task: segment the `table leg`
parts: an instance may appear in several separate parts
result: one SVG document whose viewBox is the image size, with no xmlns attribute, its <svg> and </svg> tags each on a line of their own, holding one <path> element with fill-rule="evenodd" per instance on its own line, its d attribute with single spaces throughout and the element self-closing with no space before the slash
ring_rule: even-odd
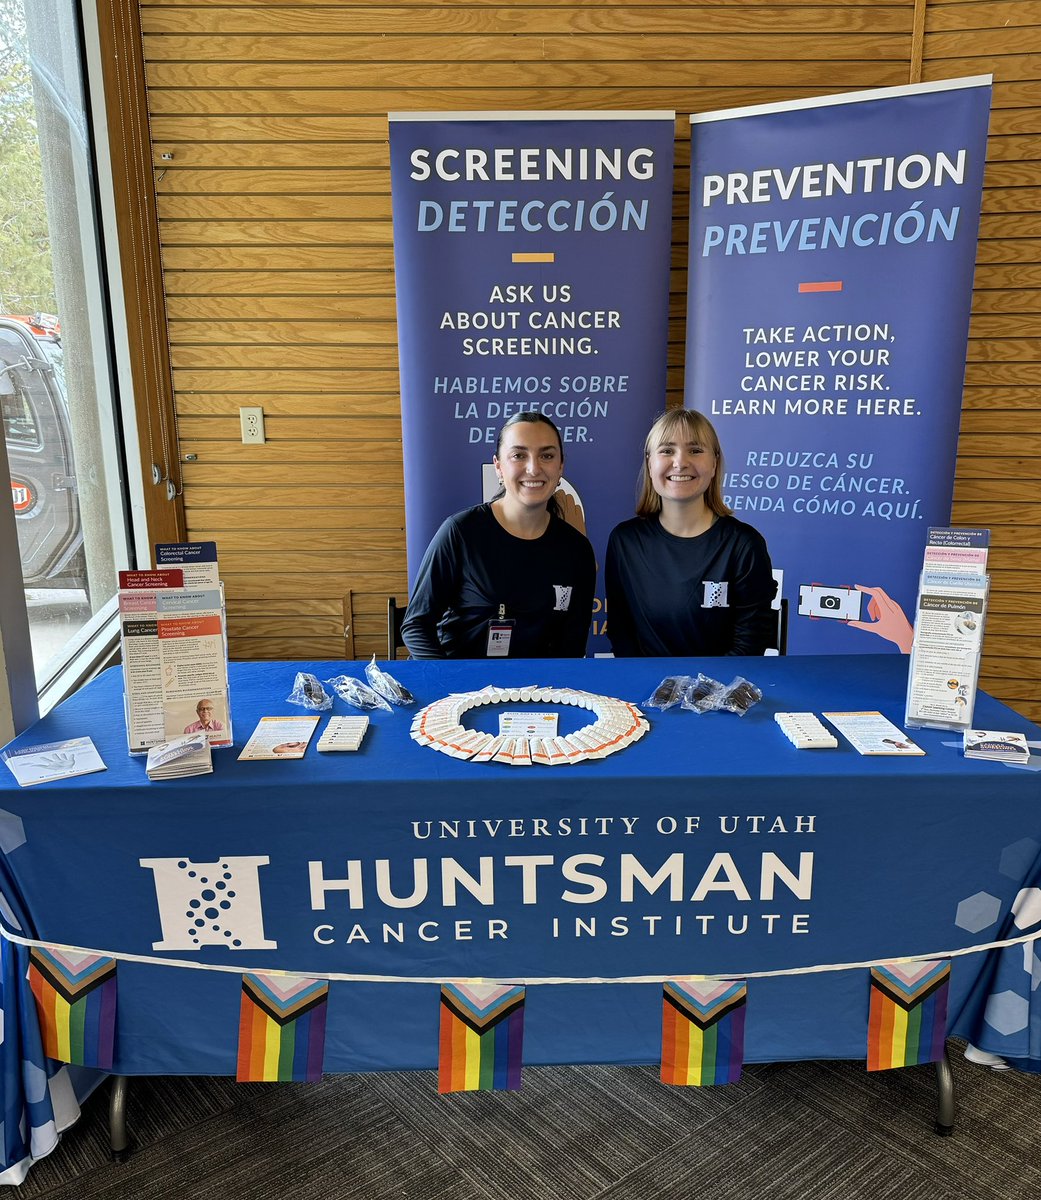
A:
<svg viewBox="0 0 1041 1200">
<path fill-rule="evenodd" d="M 935 1125 L 935 1133 L 939 1136 L 951 1136 L 954 1130 L 955 1106 L 953 1076 L 949 1056 L 945 1045 L 942 1059 L 935 1063 L 938 1089 L 937 1106 L 937 1117 Z"/>
<path fill-rule="evenodd" d="M 129 1145 L 126 1128 L 126 1104 L 129 1080 L 127 1076 L 113 1075 L 111 1083 L 109 1110 L 110 1152 L 112 1160 L 118 1162 L 125 1161 L 129 1153 Z"/>
</svg>

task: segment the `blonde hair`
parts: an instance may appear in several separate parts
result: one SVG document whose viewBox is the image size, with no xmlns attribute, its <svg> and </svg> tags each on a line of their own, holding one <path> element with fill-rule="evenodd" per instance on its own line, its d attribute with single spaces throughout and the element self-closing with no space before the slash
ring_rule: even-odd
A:
<svg viewBox="0 0 1041 1200">
<path fill-rule="evenodd" d="M 712 512 L 719 516 L 728 516 L 733 514 L 724 502 L 722 492 L 722 479 L 724 472 L 724 461 L 718 437 L 710 421 L 702 413 L 684 408 L 675 408 L 662 413 L 653 423 L 645 441 L 644 456 L 638 488 L 636 516 L 649 517 L 660 513 L 662 506 L 661 498 L 654 489 L 648 467 L 649 455 L 664 443 L 681 442 L 693 442 L 715 453 L 716 471 L 705 494 L 705 503 Z"/>
</svg>

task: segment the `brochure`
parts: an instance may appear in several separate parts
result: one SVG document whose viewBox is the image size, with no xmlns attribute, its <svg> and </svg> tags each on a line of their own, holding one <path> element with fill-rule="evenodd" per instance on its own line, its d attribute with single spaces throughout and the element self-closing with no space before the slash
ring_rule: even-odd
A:
<svg viewBox="0 0 1041 1200">
<path fill-rule="evenodd" d="M 20 786 L 28 786 L 100 771 L 107 769 L 91 739 L 86 737 L 6 751 L 0 756 L 14 776 Z"/>
<path fill-rule="evenodd" d="M 220 584 L 216 542 L 159 544 L 155 544 L 156 563 L 159 568 L 170 567 L 180 569 L 183 575 L 183 586 L 196 589 L 215 588 Z"/>
<path fill-rule="evenodd" d="M 907 722 L 917 724 L 940 724 L 944 727 L 967 727 L 971 721 L 976 691 L 986 610 L 986 582 L 979 591 L 948 591 L 940 587 L 924 585 L 919 596 L 913 648 L 909 668 Z"/>
<path fill-rule="evenodd" d="M 859 712 L 824 712 L 823 714 L 853 746 L 861 755 L 923 755 L 924 751 L 913 742 L 905 733 L 877 711 Z"/>
<path fill-rule="evenodd" d="M 923 564 L 928 568 L 937 568 L 954 573 L 978 575 L 986 573 L 990 536 L 989 529 L 929 527 Z"/>
<path fill-rule="evenodd" d="M 118 572 L 118 585 L 120 589 L 148 589 L 181 587 L 185 586 L 183 570 L 178 568 L 169 570 L 141 571 L 122 570 Z"/>
<path fill-rule="evenodd" d="M 177 738 L 153 747 L 149 750 L 146 765 L 146 774 L 152 780 L 178 778 L 212 772 L 212 759 L 210 743 L 205 733 L 199 732 Z"/>
<path fill-rule="evenodd" d="M 126 716 L 130 753 L 144 753 L 151 747 L 188 734 L 205 732 L 212 746 L 230 745 L 233 739 L 228 685 L 223 592 L 220 586 L 205 588 L 147 586 L 122 588 L 118 594 Z M 136 575 L 168 574 L 164 571 Z"/>
<path fill-rule="evenodd" d="M 963 757 L 1024 765 L 1030 760 L 1030 747 L 1025 735 L 1020 733 L 986 730 L 965 730 L 963 737 Z"/>
<path fill-rule="evenodd" d="M 262 718 L 238 757 L 241 761 L 303 758 L 310 739 L 319 721 L 319 717 L 271 716 Z"/>
</svg>

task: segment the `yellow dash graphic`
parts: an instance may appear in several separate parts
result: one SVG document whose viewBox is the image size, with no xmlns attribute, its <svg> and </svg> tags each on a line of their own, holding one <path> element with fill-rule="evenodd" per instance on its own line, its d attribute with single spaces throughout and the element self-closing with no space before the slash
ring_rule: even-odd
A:
<svg viewBox="0 0 1041 1200">
<path fill-rule="evenodd" d="M 512 263 L 553 263 L 555 260 L 555 252 L 531 252 L 529 253 L 512 253 Z"/>
</svg>

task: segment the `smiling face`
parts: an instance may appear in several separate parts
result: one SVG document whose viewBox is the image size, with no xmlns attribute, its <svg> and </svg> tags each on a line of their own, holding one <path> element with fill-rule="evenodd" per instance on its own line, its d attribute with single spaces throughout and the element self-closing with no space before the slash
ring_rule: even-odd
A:
<svg viewBox="0 0 1041 1200">
<path fill-rule="evenodd" d="M 651 517 L 661 512 L 663 506 L 692 500 L 704 504 L 715 516 L 729 516 L 731 511 L 724 501 L 721 488 L 724 471 L 723 455 L 713 426 L 703 414 L 689 409 L 671 409 L 660 415 L 650 429 L 644 443 L 644 458 L 640 475 L 636 512 L 638 517 Z"/>
<path fill-rule="evenodd" d="M 541 421 L 512 423 L 504 430 L 498 452 L 492 459 L 502 480 L 506 500 L 528 510 L 546 506 L 560 482 L 563 468 L 562 450 L 553 427 Z"/>
<path fill-rule="evenodd" d="M 199 720 L 204 726 L 209 727 L 214 717 L 214 706 L 211 700 L 206 699 L 199 702 L 197 706 L 196 711 Z"/>
<path fill-rule="evenodd" d="M 715 448 L 700 441 L 687 439 L 684 431 L 676 429 L 676 436 L 662 441 L 647 453 L 647 472 L 653 491 L 665 502 L 688 503 L 702 500 L 716 474 L 717 456 Z"/>
</svg>

